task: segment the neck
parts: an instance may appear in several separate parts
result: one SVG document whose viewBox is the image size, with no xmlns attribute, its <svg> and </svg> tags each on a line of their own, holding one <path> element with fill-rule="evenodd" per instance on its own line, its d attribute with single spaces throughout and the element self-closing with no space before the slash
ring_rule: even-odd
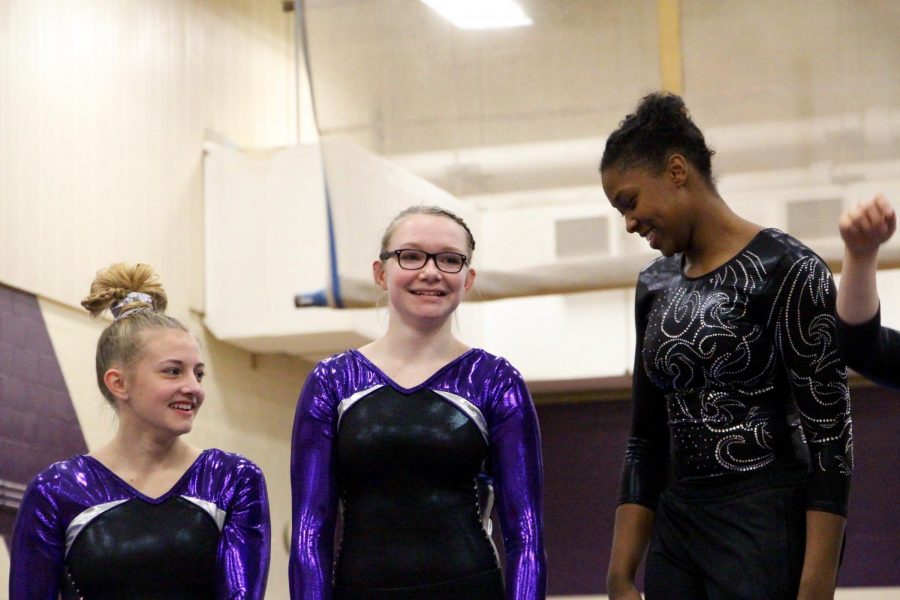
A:
<svg viewBox="0 0 900 600">
<path fill-rule="evenodd" d="M 455 337 L 452 332 L 452 322 L 449 316 L 440 323 L 419 323 L 413 324 L 405 323 L 398 315 L 392 315 L 386 334 L 368 346 L 369 349 L 390 356 L 394 360 L 405 362 L 426 362 L 430 359 L 447 360 L 456 356 L 466 350 L 467 346 Z"/>
<path fill-rule="evenodd" d="M 164 466 L 168 464 L 178 464 L 184 461 L 186 456 L 191 452 L 192 447 L 178 436 L 174 437 L 168 436 L 164 437 L 148 432 L 135 429 L 120 423 L 118 430 L 112 440 L 98 452 L 121 464 L 125 464 L 139 469 L 144 466 Z"/>
<path fill-rule="evenodd" d="M 699 275 L 713 270 L 729 260 L 745 247 L 761 227 L 741 217 L 732 211 L 720 196 L 713 191 L 708 191 L 698 204 L 698 211 L 688 248 L 683 251 L 685 272 L 690 275 Z"/>
</svg>

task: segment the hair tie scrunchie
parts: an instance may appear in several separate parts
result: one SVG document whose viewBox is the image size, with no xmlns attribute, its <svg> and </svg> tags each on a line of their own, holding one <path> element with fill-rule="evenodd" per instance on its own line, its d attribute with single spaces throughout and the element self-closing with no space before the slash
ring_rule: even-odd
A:
<svg viewBox="0 0 900 600">
<path fill-rule="evenodd" d="M 115 322 L 119 320 L 142 310 L 154 311 L 154 302 L 152 297 L 146 293 L 138 292 L 130 292 L 122 299 L 113 304 L 110 308 L 112 314 Z M 139 306 L 128 308 L 131 305 L 136 303 L 143 303 L 147 306 Z"/>
</svg>

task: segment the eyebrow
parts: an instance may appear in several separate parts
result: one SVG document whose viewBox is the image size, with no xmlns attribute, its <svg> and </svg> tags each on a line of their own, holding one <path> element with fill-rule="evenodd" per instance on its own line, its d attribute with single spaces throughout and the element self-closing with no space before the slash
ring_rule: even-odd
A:
<svg viewBox="0 0 900 600">
<path fill-rule="evenodd" d="M 441 249 L 435 253 L 448 252 L 464 255 L 466 255 L 466 252 L 453 246 L 446 246 Z M 424 252 L 430 252 L 426 250 L 418 244 L 414 243 L 411 243 L 407 245 L 399 245 L 396 249 L 407 249 L 418 250 Z"/>
<path fill-rule="evenodd" d="M 167 358 L 159 361 L 159 365 L 163 365 L 168 363 L 177 365 L 182 367 L 186 364 L 182 360 L 173 358 Z M 205 363 L 199 362 L 194 365 L 194 369 L 198 368 L 205 368 Z"/>
</svg>

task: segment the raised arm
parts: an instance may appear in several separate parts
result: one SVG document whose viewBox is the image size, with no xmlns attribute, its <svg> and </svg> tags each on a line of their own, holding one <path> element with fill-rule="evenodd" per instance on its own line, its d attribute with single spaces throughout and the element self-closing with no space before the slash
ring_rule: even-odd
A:
<svg viewBox="0 0 900 600">
<path fill-rule="evenodd" d="M 869 202 L 850 209 L 839 219 L 839 230 L 844 243 L 844 260 L 840 288 L 837 300 L 837 314 L 847 325 L 859 325 L 873 318 L 878 310 L 879 302 L 876 280 L 878 248 L 892 236 L 896 228 L 896 214 L 884 195 L 879 194 Z"/>
<path fill-rule="evenodd" d="M 517 372 L 510 367 L 498 384 L 498 398 L 493 402 L 492 418 L 489 424 L 490 461 L 497 500 L 497 511 L 502 533 L 506 558 L 506 597 L 510 600 L 542 600 L 546 595 L 546 561 L 543 540 L 542 499 L 542 464 L 539 428 L 533 403 L 525 384 Z"/>
<path fill-rule="evenodd" d="M 58 520 L 57 506 L 53 494 L 58 478 L 55 469 L 51 468 L 34 479 L 27 488 L 14 525 L 11 549 L 11 565 L 9 585 L 9 600 L 58 600 L 65 550 L 65 532 Z"/>
<path fill-rule="evenodd" d="M 292 492 L 292 534 L 289 567 L 290 597 L 294 600 L 331 600 L 333 592 L 333 567 L 335 522 L 338 503 L 338 491 L 336 481 L 335 449 L 336 439 L 336 412 L 329 396 L 326 368 L 321 362 L 307 379 L 300 396 L 295 417 L 292 442 L 291 478 Z"/>
<path fill-rule="evenodd" d="M 845 245 L 843 270 L 837 299 L 838 327 L 838 339 L 843 358 L 851 368 L 877 383 L 891 387 L 900 387 L 900 374 L 896 368 L 897 361 L 900 356 L 900 332 L 881 326 L 876 277 L 877 269 L 877 256 L 880 245 L 889 239 L 896 229 L 896 216 L 893 209 L 882 194 L 870 201 L 848 211 L 840 218 L 839 227 Z"/>
<path fill-rule="evenodd" d="M 217 598 L 232 600 L 262 600 L 265 593 L 270 558 L 271 528 L 266 485 L 262 471 L 252 462 L 243 460 L 237 468 L 234 481 L 235 491 L 228 508 L 219 545 L 217 564 Z"/>
</svg>

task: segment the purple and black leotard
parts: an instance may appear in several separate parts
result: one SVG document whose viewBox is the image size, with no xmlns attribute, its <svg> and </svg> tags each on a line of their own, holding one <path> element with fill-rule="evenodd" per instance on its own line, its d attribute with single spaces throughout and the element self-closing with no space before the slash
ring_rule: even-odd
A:
<svg viewBox="0 0 900 600">
<path fill-rule="evenodd" d="M 472 348 L 414 388 L 400 387 L 358 351 L 349 351 L 320 362 L 304 384 L 295 419 L 292 456 L 293 528 L 290 567 L 291 598 L 307 600 L 436 600 L 538 600 L 545 596 L 545 561 L 542 537 L 540 436 L 534 406 L 521 376 L 506 360 Z M 506 557 L 505 582 L 489 532 L 489 503 L 478 501 L 494 492 Z M 343 529 L 335 564 L 335 526 L 340 504 Z"/>
<path fill-rule="evenodd" d="M 33 479 L 26 491 L 13 531 L 10 600 L 129 599 L 133 600 L 262 599 L 265 590 L 270 550 L 270 527 L 267 494 L 263 474 L 255 464 L 235 454 L 211 449 L 203 451 L 172 489 L 159 498 L 149 498 L 126 483 L 93 457 L 82 455 L 52 465 Z"/>
</svg>

